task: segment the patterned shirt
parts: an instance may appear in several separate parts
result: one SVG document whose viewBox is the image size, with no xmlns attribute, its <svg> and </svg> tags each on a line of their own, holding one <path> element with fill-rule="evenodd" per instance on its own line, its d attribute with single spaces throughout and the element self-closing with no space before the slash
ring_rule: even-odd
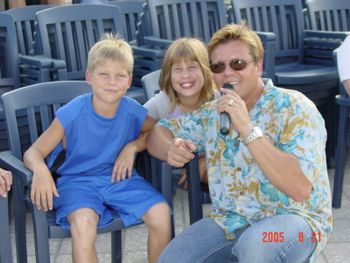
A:
<svg viewBox="0 0 350 263">
<path fill-rule="evenodd" d="M 326 165 L 325 146 L 327 136 L 324 121 L 314 104 L 300 92 L 275 87 L 271 80 L 264 79 L 265 86 L 262 94 L 249 113 L 252 124 L 261 128 L 265 137 L 274 145 L 281 150 L 297 157 L 304 174 L 312 184 L 313 188 L 309 198 L 302 202 L 297 202 L 273 186 L 253 158 L 246 146 L 238 140 L 239 134 L 234 129 L 225 137 L 219 131 L 219 116 L 216 109 L 217 100 L 205 104 L 197 110 L 174 120 L 162 119 L 159 124 L 171 130 L 174 136 L 193 141 L 197 146 L 197 151 L 205 151 L 207 163 L 210 194 L 212 202 L 212 211 L 211 215 L 227 234 L 227 238 L 234 238 L 234 231 L 249 224 L 253 224 L 264 218 L 278 214 L 297 214 L 303 217 L 310 225 L 314 234 L 318 234 L 322 237 L 317 240 L 317 245 L 313 258 L 324 247 L 332 229 L 332 216 L 330 188 Z"/>
</svg>

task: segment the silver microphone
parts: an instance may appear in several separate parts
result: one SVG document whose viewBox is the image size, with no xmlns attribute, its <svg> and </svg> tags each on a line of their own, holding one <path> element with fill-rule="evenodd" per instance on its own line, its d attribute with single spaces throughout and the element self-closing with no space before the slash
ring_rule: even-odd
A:
<svg viewBox="0 0 350 263">
<path fill-rule="evenodd" d="M 229 115 L 227 112 L 222 112 L 220 115 L 220 131 L 222 135 L 225 135 L 229 134 L 230 124 L 231 123 Z M 234 90 L 234 86 L 232 84 L 228 83 L 224 83 L 223 88 Z M 220 94 L 223 95 L 223 93 Z"/>
</svg>

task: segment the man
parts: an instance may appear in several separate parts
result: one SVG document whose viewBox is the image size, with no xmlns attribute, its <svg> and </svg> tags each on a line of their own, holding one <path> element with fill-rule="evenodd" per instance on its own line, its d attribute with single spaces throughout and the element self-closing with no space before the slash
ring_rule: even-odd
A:
<svg viewBox="0 0 350 263">
<path fill-rule="evenodd" d="M 281 89 L 274 86 L 271 80 L 261 78 L 264 51 L 259 36 L 244 25 L 229 25 L 214 33 L 208 45 L 210 62 L 215 81 L 223 94 L 220 99 L 205 104 L 194 112 L 174 120 L 161 120 L 159 125 L 150 133 L 148 144 L 149 152 L 158 158 L 167 160 L 171 165 L 180 167 L 193 158 L 193 151 L 206 151 L 208 178 L 212 204 L 212 212 L 209 218 L 205 218 L 192 225 L 172 241 L 161 255 L 159 262 L 260 262 L 301 262 L 312 261 L 325 245 L 332 227 L 331 197 L 326 165 L 325 151 L 326 133 L 324 121 L 313 103 L 302 94 L 296 91 Z M 226 112 L 232 122 L 228 136 L 220 133 L 220 113 Z M 235 90 L 223 89 L 224 82 L 234 85 Z"/>
</svg>

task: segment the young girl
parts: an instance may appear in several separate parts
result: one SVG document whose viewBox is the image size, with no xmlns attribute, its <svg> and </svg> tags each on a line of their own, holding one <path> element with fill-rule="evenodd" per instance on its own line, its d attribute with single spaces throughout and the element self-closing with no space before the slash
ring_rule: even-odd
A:
<svg viewBox="0 0 350 263">
<path fill-rule="evenodd" d="M 148 109 L 148 114 L 153 120 L 155 125 L 161 118 L 175 118 L 181 115 L 192 111 L 198 108 L 204 103 L 217 97 L 219 94 L 213 81 L 212 74 L 209 63 L 209 59 L 206 47 L 202 41 L 194 38 L 180 38 L 172 43 L 166 52 L 163 62 L 162 69 L 159 80 L 160 92 L 147 101 L 143 106 Z M 128 175 L 122 171 L 131 171 L 134 159 L 134 152 L 132 145 L 126 145 L 117 160 L 115 169 L 119 171 L 119 180 L 124 178 Z M 200 169 L 201 181 L 207 183 L 206 166 L 204 157 L 200 157 Z M 179 182 L 179 184 L 185 183 L 186 177 L 185 172 Z M 145 136 L 141 139 L 145 142 Z"/>
</svg>

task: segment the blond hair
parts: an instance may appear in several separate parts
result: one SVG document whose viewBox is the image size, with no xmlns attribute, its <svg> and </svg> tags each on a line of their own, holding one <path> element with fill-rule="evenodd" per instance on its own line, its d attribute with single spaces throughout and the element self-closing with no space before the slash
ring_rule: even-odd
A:
<svg viewBox="0 0 350 263">
<path fill-rule="evenodd" d="M 171 69 L 173 64 L 179 62 L 184 59 L 190 61 L 196 61 L 199 65 L 201 69 L 204 79 L 204 85 L 201 91 L 199 99 L 200 102 L 203 103 L 213 98 L 216 88 L 213 80 L 213 76 L 211 70 L 210 70 L 208 53 L 206 47 L 203 42 L 195 38 L 180 38 L 175 41 L 171 44 L 167 50 L 163 61 L 162 68 L 159 80 L 159 84 L 162 90 L 166 93 L 170 100 L 172 109 L 175 105 L 179 103 L 179 98 L 176 92 L 173 87 L 171 79 Z"/>
<path fill-rule="evenodd" d="M 91 73 L 99 63 L 102 63 L 109 59 L 112 60 L 116 60 L 122 63 L 130 76 L 133 70 L 133 66 L 134 62 L 132 50 L 129 44 L 121 38 L 112 34 L 105 34 L 102 39 L 93 45 L 88 54 L 88 58 L 87 69 Z"/>
<path fill-rule="evenodd" d="M 218 45 L 227 43 L 232 40 L 238 40 L 243 42 L 249 46 L 249 50 L 251 55 L 256 62 L 262 60 L 264 55 L 264 51 L 262 43 L 258 35 L 252 30 L 247 26 L 245 22 L 240 23 L 242 24 L 229 24 L 215 32 L 211 38 L 208 45 L 208 52 L 210 58 L 213 51 Z"/>
</svg>

